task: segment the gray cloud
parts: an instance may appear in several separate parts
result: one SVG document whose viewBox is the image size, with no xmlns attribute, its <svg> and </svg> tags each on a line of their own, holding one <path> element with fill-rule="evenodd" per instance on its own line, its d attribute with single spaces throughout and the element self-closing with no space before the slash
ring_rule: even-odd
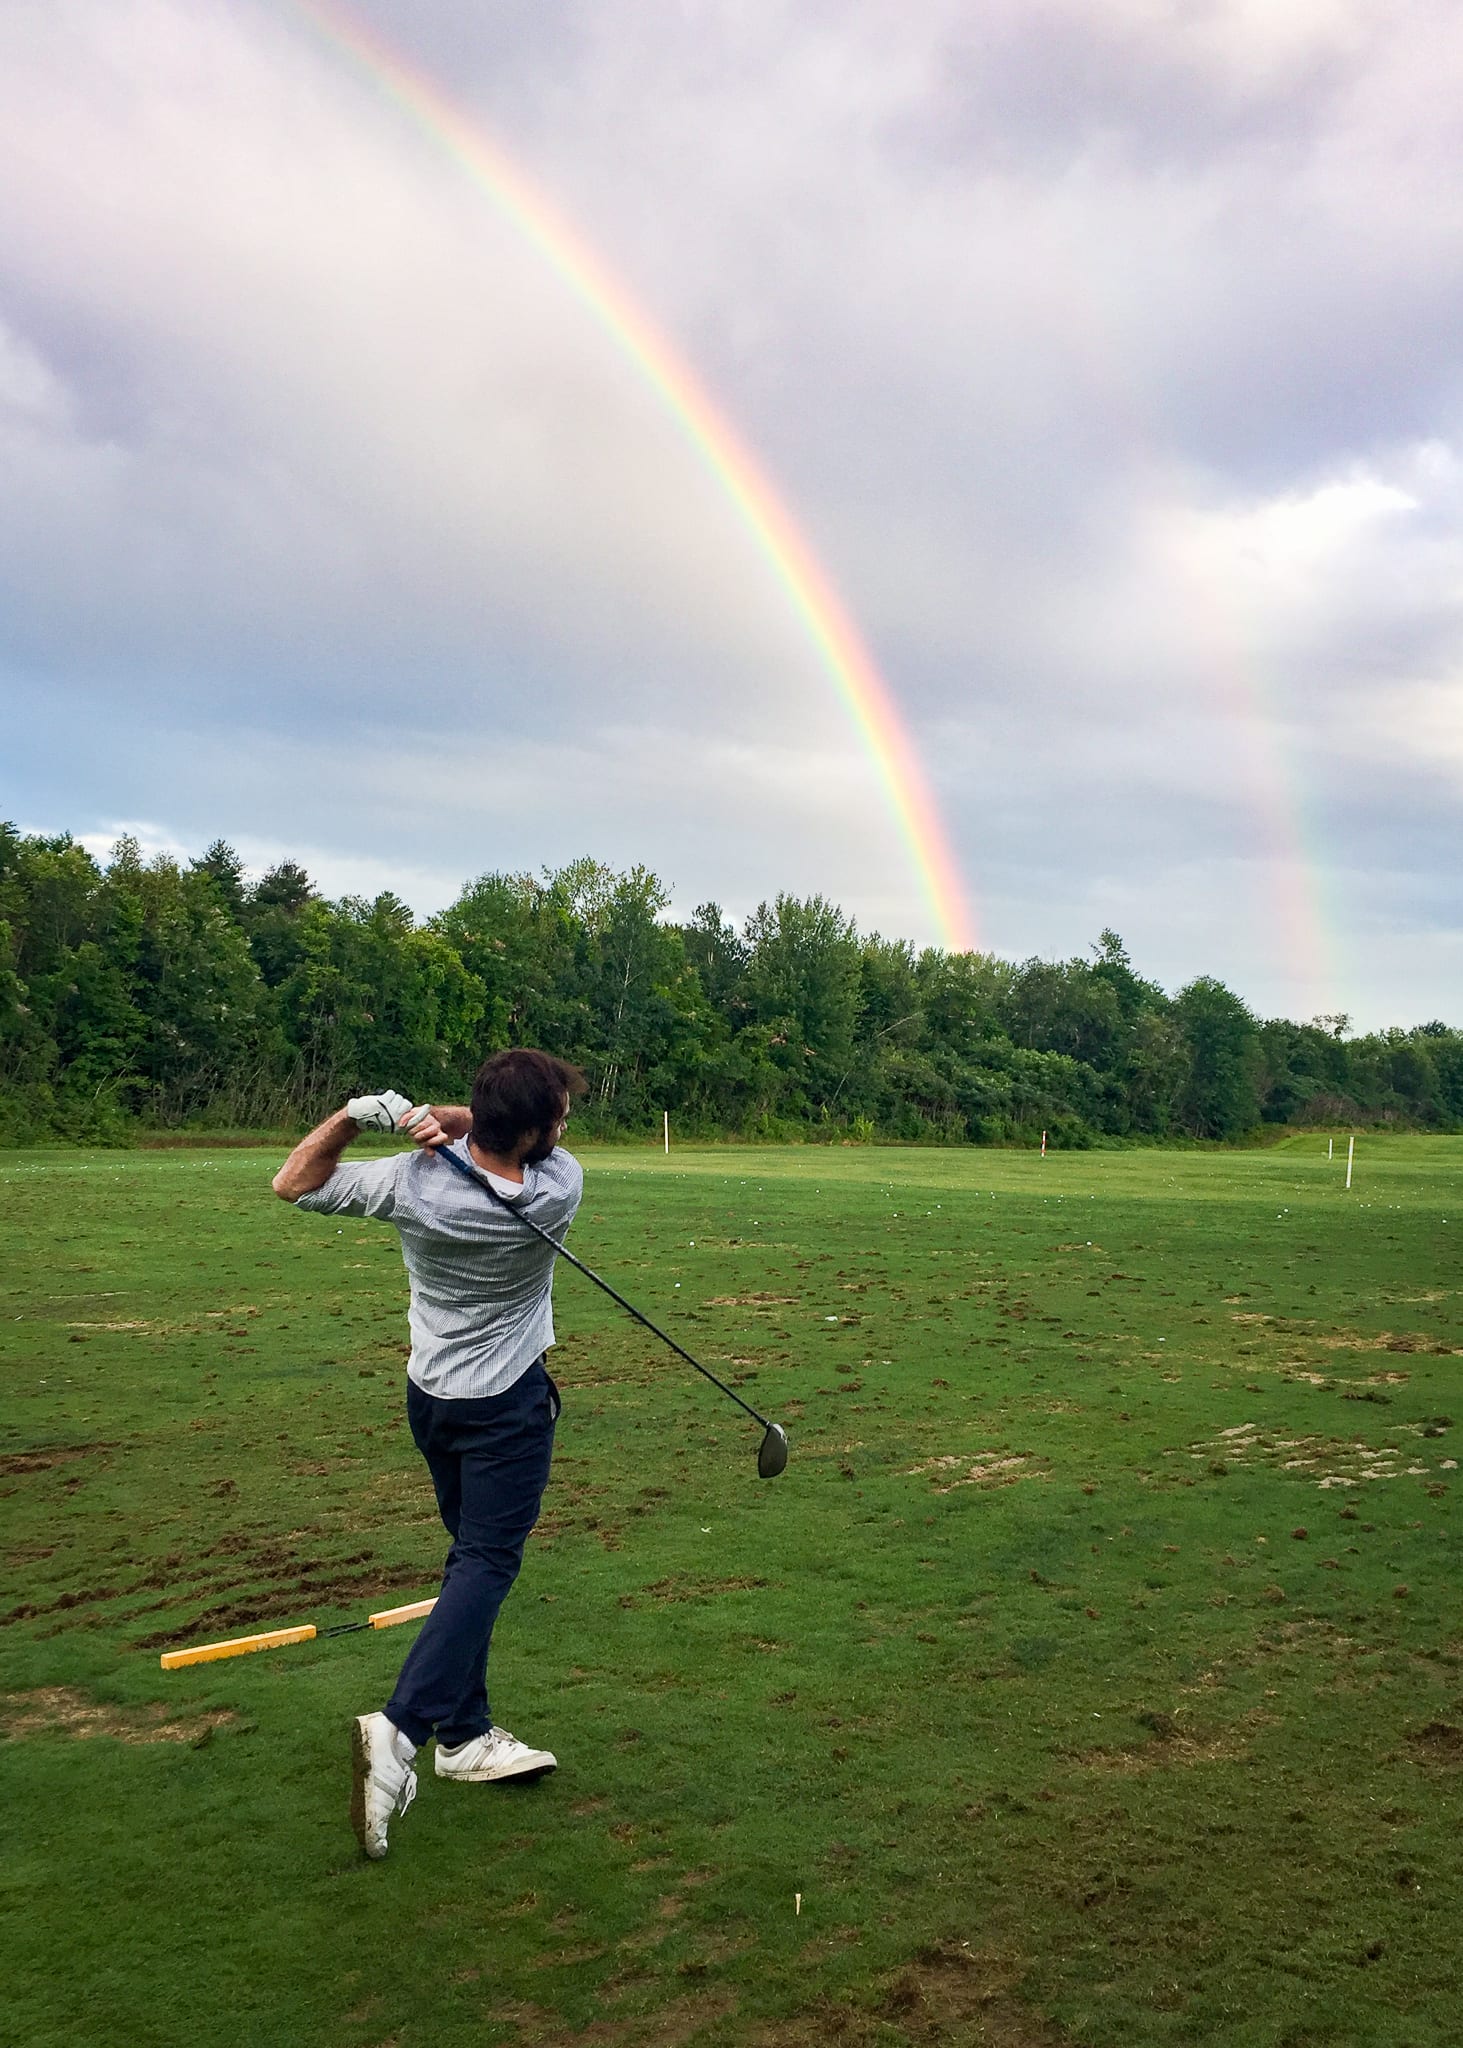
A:
<svg viewBox="0 0 1463 2048">
<path fill-rule="evenodd" d="M 914 728 L 982 913 L 983 937 L 1007 952 L 1077 951 L 1106 923 L 1165 981 L 1217 970 L 1266 1011 L 1345 1007 L 1372 1022 L 1458 1011 L 1460 722 L 1460 142 L 1463 23 L 1438 0 L 1412 0 L 1383 20 L 1357 0 L 993 4 L 704 0 L 679 10 L 423 1 L 358 10 L 489 124 L 685 349 L 785 490 L 854 610 Z M 22 0 L 0 16 L 0 674 L 11 716 L 0 804 L 28 822 L 98 830 L 141 817 L 161 836 L 306 850 L 333 887 L 399 870 L 424 908 L 469 872 L 598 854 L 656 865 L 685 906 L 713 892 L 740 911 L 777 886 L 820 888 L 886 931 L 935 936 L 874 772 L 757 547 L 652 390 L 459 167 L 290 8 Z"/>
</svg>

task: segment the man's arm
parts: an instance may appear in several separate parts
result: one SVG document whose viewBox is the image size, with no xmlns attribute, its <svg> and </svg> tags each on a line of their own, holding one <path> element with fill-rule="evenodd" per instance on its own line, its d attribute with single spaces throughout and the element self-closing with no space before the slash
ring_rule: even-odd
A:
<svg viewBox="0 0 1463 2048">
<path fill-rule="evenodd" d="M 356 1122 L 342 1109 L 323 1122 L 299 1142 L 273 1179 L 273 1191 L 282 1199 L 291 1203 L 323 1186 L 333 1174 L 346 1148 L 358 1133 Z"/>
<path fill-rule="evenodd" d="M 430 1148 L 466 1135 L 471 1127 L 471 1110 L 461 1106 L 446 1106 L 434 1111 L 424 1106 L 413 1113 L 408 1099 L 389 1090 L 378 1096 L 357 1098 L 319 1126 L 298 1144 L 272 1181 L 275 1194 L 292 1203 L 324 1186 L 334 1173 L 347 1146 L 362 1128 L 386 1130 L 405 1129 L 419 1146 Z"/>
</svg>

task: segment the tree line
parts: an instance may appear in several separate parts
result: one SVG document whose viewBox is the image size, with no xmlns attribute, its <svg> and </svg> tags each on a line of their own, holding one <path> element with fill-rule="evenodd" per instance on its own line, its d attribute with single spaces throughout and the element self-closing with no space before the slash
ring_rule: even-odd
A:
<svg viewBox="0 0 1463 2048">
<path fill-rule="evenodd" d="M 668 891 L 646 867 L 621 873 L 588 858 L 540 875 L 488 874 L 467 884 L 451 907 L 421 923 L 395 894 L 325 900 L 299 863 L 284 861 L 251 881 L 234 849 L 220 839 L 186 864 L 121 838 L 104 866 L 68 834 L 31 836 L 0 823 L 0 1141 L 121 1140 L 142 1128 L 283 1129 L 311 1122 L 352 1093 L 390 1084 L 419 1100 L 461 1100 L 486 1052 L 514 1043 L 540 1044 L 583 1067 L 592 1087 L 576 1121 L 603 1135 L 650 1133 L 668 1108 L 684 1135 L 999 1143 L 1081 1146 L 1106 1140 L 1237 1139 L 1261 1126 L 1385 1122 L 1437 1129 L 1463 1128 L 1463 1033 L 1442 1023 L 1352 1036 L 1345 1016 L 1262 1021 L 1219 979 L 1202 975 L 1172 996 L 1136 972 L 1118 935 L 1105 930 L 1084 959 L 1013 962 L 866 935 L 830 901 L 781 895 L 736 927 L 710 902 L 683 925 L 667 920 Z"/>
</svg>

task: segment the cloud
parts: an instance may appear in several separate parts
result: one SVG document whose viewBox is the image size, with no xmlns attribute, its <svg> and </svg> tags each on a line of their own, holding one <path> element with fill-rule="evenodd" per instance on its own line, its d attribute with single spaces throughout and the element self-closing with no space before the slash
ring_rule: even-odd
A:
<svg viewBox="0 0 1463 2048">
<path fill-rule="evenodd" d="M 296 837 L 281 841 L 250 834 L 242 836 L 234 846 L 243 864 L 245 879 L 254 882 L 271 869 L 287 861 L 303 866 L 317 890 L 329 898 L 397 894 L 429 915 L 451 902 L 461 886 L 462 877 L 353 849 L 343 852 L 338 845 L 317 845 Z M 166 857 L 184 866 L 204 848 L 178 840 L 170 827 L 145 819 L 108 819 L 96 830 L 78 835 L 79 841 L 99 864 L 105 865 L 122 837 L 134 839 L 144 862 Z"/>
<path fill-rule="evenodd" d="M 624 9 L 370 2 L 357 11 L 492 128 L 674 338 L 778 479 L 870 640 L 927 762 L 993 945 L 1070 953 L 1116 922 L 1142 967 L 1171 983 L 1215 970 L 1267 1010 L 1456 1008 L 1459 587 L 1463 195 L 1456 184 L 1463 21 L 1437 0 L 1406 0 L 1384 20 L 1358 0 L 1159 0 L 793 4 Z M 64 825 L 146 815 L 182 839 L 305 848 L 371 887 L 396 859 L 425 906 L 449 877 L 595 854 L 655 865 L 678 890 L 746 908 L 778 886 L 824 890 L 871 924 L 926 940 L 936 932 L 876 776 L 765 558 L 657 394 L 449 153 L 289 6 L 23 1 L 0 14 L 0 675 L 10 711 L 6 809 Z"/>
<path fill-rule="evenodd" d="M 78 123 L 57 123 L 77 54 L 58 36 L 13 34 L 11 147 L 27 168 L 0 210 L 8 257 L 9 356 L 43 381 L 5 451 L 21 485 L 10 501 L 8 609 L 19 637 L 80 667 L 119 641 L 154 690 L 176 680 L 198 709 L 201 663 L 217 710 L 268 694 L 391 715 L 391 679 L 406 673 L 417 705 L 443 712 L 488 672 L 499 718 L 521 725 L 526 712 L 492 668 L 583 673 L 603 662 L 618 700 L 675 691 L 684 668 L 747 694 L 814 695 L 816 668 L 739 522 L 656 401 L 549 272 L 455 169 L 320 60 L 260 20 L 194 19 L 159 3 L 132 10 L 127 26 L 83 9 L 93 63 L 113 90 Z M 43 194 L 47 233 L 26 232 Z M 104 164 L 109 204 L 94 204 Z"/>
</svg>

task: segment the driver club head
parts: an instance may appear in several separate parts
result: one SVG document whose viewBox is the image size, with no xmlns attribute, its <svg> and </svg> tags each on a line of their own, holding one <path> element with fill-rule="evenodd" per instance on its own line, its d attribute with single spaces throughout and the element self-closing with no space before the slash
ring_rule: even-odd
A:
<svg viewBox="0 0 1463 2048">
<path fill-rule="evenodd" d="M 760 1446 L 758 1456 L 758 1475 L 765 1480 L 775 1477 L 784 1472 L 788 1457 L 788 1443 L 785 1431 L 777 1423 L 770 1423 Z"/>
</svg>

